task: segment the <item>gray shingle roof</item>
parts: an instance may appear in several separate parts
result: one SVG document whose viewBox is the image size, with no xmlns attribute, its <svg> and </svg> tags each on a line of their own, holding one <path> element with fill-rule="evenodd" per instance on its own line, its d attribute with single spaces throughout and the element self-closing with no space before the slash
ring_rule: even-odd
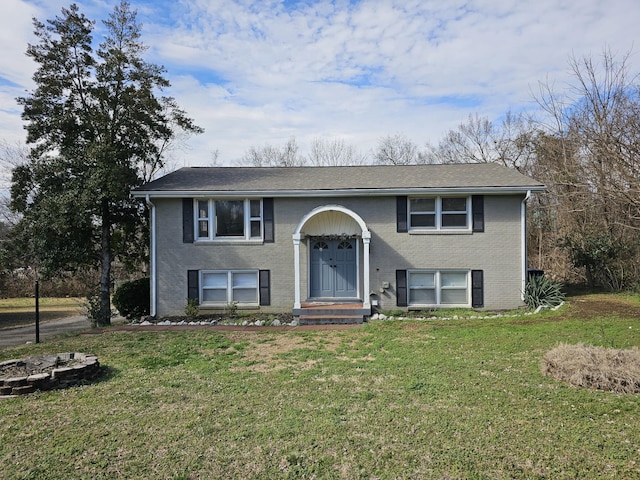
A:
<svg viewBox="0 0 640 480">
<path fill-rule="evenodd" d="M 512 191 L 543 190 L 544 185 L 516 171 L 497 164 L 452 164 L 446 165 L 312 167 L 190 167 L 177 170 L 134 190 L 134 195 L 171 196 L 182 194 L 231 194 L 235 193 L 252 194 L 278 194 L 340 192 L 361 193 L 381 190 L 391 193 L 400 191 L 443 190 L 475 191 L 480 190 Z"/>
</svg>

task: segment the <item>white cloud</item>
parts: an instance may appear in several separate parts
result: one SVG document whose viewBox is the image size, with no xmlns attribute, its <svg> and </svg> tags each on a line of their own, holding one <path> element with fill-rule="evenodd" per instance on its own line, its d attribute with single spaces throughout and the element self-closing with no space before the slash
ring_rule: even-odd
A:
<svg viewBox="0 0 640 480">
<path fill-rule="evenodd" d="M 367 152 L 384 135 L 402 132 L 417 143 L 437 142 L 443 133 L 474 113 L 496 119 L 510 109 L 533 108 L 530 90 L 547 78 L 562 87 L 569 79 L 568 56 L 599 55 L 606 46 L 622 54 L 632 49 L 640 14 L 637 0 L 540 0 L 533 2 L 495 0 L 455 1 L 422 0 L 309 1 L 305 2 L 205 0 L 155 1 L 141 0 L 133 3 L 143 24 L 143 40 L 150 46 L 149 59 L 166 66 L 173 86 L 169 92 L 207 132 L 188 141 L 189 149 L 173 153 L 177 164 L 208 164 L 213 150 L 219 150 L 221 161 L 236 161 L 251 146 L 282 143 L 294 135 L 303 148 L 316 136 L 341 137 Z M 66 3 L 10 0 L 11 20 L 5 19 L 11 50 L 0 62 L 3 78 L 27 86 L 33 69 L 23 55 L 31 31 L 30 15 L 51 19 Z M 105 18 L 116 0 L 80 0 L 78 5 L 91 18 Z M 9 135 L 9 122 L 1 117 L 0 135 Z M 638 57 L 632 57 L 631 70 L 638 73 Z"/>
</svg>

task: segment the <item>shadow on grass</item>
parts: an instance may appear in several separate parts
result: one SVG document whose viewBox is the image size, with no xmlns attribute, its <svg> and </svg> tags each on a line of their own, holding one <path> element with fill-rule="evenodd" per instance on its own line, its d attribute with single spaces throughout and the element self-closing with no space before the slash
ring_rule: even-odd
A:
<svg viewBox="0 0 640 480">
<path fill-rule="evenodd" d="M 83 380 L 76 384 L 67 388 L 73 388 L 83 386 L 88 386 L 97 385 L 108 382 L 122 375 L 120 370 L 107 365 L 100 365 L 99 371 L 97 375 L 94 379 L 90 380 Z"/>
<path fill-rule="evenodd" d="M 89 383 L 92 384 L 97 384 L 107 382 L 111 380 L 120 376 L 121 375 L 121 371 L 115 368 L 108 365 L 100 365 L 100 372 L 98 376 L 94 380 Z"/>
</svg>

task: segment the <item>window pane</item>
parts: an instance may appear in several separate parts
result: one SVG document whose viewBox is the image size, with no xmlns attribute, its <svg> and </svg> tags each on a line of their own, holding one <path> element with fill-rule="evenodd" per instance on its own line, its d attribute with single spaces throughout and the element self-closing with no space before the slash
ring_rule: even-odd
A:
<svg viewBox="0 0 640 480">
<path fill-rule="evenodd" d="M 257 277 L 256 273 L 252 272 L 246 273 L 233 273 L 233 278 L 232 283 L 234 288 L 237 287 L 251 287 L 255 288 L 257 285 Z"/>
<path fill-rule="evenodd" d="M 411 198 L 410 201 L 410 212 L 435 212 L 435 198 Z"/>
<path fill-rule="evenodd" d="M 240 200 L 241 201 L 215 201 L 216 219 L 216 236 L 244 236 L 244 201 Z"/>
<path fill-rule="evenodd" d="M 260 200 L 250 200 L 250 216 L 254 218 L 258 218 L 262 216 L 261 215 Z"/>
<path fill-rule="evenodd" d="M 259 238 L 262 236 L 261 227 L 261 222 L 259 221 L 251 221 L 251 237 L 254 238 Z"/>
<path fill-rule="evenodd" d="M 328 245 L 323 241 L 319 241 L 314 244 L 313 249 L 316 250 L 323 251 L 323 250 L 328 248 Z"/>
<path fill-rule="evenodd" d="M 207 238 L 209 235 L 209 224 L 208 220 L 199 220 L 198 223 L 198 237 L 203 237 Z"/>
<path fill-rule="evenodd" d="M 233 290 L 233 301 L 245 303 L 257 302 L 257 290 L 254 288 L 248 289 L 250 288 L 239 288 Z"/>
<path fill-rule="evenodd" d="M 461 290 L 455 289 L 443 289 L 441 292 L 441 304 L 467 304 L 468 302 L 466 289 Z"/>
<path fill-rule="evenodd" d="M 411 289 L 409 296 L 409 304 L 419 304 L 432 305 L 436 303 L 435 289 Z"/>
<path fill-rule="evenodd" d="M 207 287 L 222 288 L 227 289 L 227 275 L 226 271 L 221 273 L 207 273 L 203 274 L 202 278 L 203 288 Z"/>
<path fill-rule="evenodd" d="M 202 293 L 203 297 L 203 302 L 214 302 L 227 303 L 227 293 L 226 289 L 204 289 Z"/>
<path fill-rule="evenodd" d="M 442 227 L 467 227 L 467 217 L 466 213 L 464 214 L 442 214 Z"/>
<path fill-rule="evenodd" d="M 208 213 L 208 201 L 198 201 L 198 218 L 208 218 L 209 214 Z"/>
<path fill-rule="evenodd" d="M 428 273 L 416 272 L 411 272 L 409 279 L 409 287 L 424 287 L 435 288 L 435 274 L 432 272 Z"/>
<path fill-rule="evenodd" d="M 467 199 L 463 197 L 464 198 L 442 198 L 442 210 L 446 212 L 447 211 L 458 211 L 456 212 L 466 211 L 466 203 Z"/>
<path fill-rule="evenodd" d="M 411 227 L 435 227 L 435 214 L 411 214 L 410 218 L 411 220 Z"/>
<path fill-rule="evenodd" d="M 440 282 L 442 287 L 459 287 L 466 288 L 467 284 L 467 272 L 442 272 Z"/>
</svg>

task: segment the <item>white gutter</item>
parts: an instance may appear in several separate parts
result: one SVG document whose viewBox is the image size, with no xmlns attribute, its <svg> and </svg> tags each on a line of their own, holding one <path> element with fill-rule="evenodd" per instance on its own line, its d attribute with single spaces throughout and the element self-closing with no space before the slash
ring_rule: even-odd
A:
<svg viewBox="0 0 640 480">
<path fill-rule="evenodd" d="M 157 310 L 157 276 L 156 269 L 157 262 L 156 251 L 157 251 L 156 244 L 156 210 L 155 205 L 151 202 L 149 194 L 146 194 L 146 202 L 150 209 L 150 286 L 150 316 L 155 317 Z"/>
<path fill-rule="evenodd" d="M 522 268 L 521 291 L 521 300 L 524 300 L 524 295 L 528 274 L 527 246 L 526 205 L 531 196 L 531 190 L 528 190 L 524 198 L 521 203 L 521 250 Z"/>
</svg>

